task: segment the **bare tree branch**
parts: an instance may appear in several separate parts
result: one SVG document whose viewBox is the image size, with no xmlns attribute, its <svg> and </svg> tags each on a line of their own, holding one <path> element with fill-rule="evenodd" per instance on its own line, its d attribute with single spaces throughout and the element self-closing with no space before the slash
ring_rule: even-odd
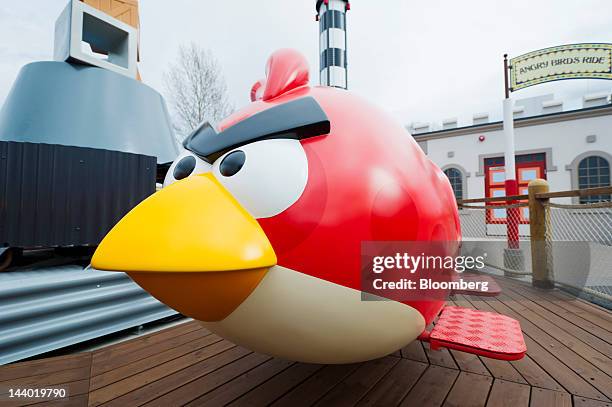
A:
<svg viewBox="0 0 612 407">
<path fill-rule="evenodd" d="M 227 96 L 227 87 L 218 63 L 210 51 L 206 50 L 194 43 L 187 46 L 180 46 L 177 61 L 170 64 L 169 69 L 164 74 L 164 87 L 173 115 L 175 130 L 177 134 L 177 138 L 181 141 L 202 122 L 207 121 L 215 123 L 221 120 L 231 113 L 234 109 Z"/>
</svg>

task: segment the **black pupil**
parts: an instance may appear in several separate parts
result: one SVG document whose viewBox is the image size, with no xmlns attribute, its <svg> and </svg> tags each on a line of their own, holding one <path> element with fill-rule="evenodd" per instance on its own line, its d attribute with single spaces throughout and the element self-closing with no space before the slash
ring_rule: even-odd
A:
<svg viewBox="0 0 612 407">
<path fill-rule="evenodd" d="M 196 159 L 192 156 L 188 156 L 181 159 L 177 164 L 174 169 L 173 175 L 176 180 L 180 180 L 185 178 L 189 176 L 193 171 L 196 165 Z"/>
<path fill-rule="evenodd" d="M 246 156 L 243 151 L 238 150 L 228 154 L 221 162 L 219 168 L 220 173 L 224 176 L 228 177 L 232 176 L 241 170 L 245 162 Z"/>
</svg>

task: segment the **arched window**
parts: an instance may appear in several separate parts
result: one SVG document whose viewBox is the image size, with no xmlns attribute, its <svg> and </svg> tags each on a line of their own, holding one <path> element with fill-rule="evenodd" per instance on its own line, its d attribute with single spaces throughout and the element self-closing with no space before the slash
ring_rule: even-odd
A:
<svg viewBox="0 0 612 407">
<path fill-rule="evenodd" d="M 460 170 L 451 167 L 444 170 L 444 174 L 448 177 L 454 193 L 456 199 L 463 199 L 463 176 Z"/>
<path fill-rule="evenodd" d="M 580 161 L 578 167 L 578 189 L 601 187 L 605 187 L 610 186 L 610 164 L 605 158 L 594 155 L 585 158 Z M 608 195 L 595 195 L 580 197 L 580 203 L 590 203 L 610 200 L 612 196 Z"/>
</svg>

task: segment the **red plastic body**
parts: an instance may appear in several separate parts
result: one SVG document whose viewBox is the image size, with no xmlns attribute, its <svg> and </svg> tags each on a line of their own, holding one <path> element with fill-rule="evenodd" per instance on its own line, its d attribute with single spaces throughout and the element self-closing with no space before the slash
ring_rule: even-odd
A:
<svg viewBox="0 0 612 407">
<path fill-rule="evenodd" d="M 444 347 L 501 360 L 517 360 L 522 358 L 527 350 L 519 322 L 509 317 L 495 313 L 451 306 L 446 306 L 442 312 L 433 330 L 428 333 L 424 332 L 419 339 L 429 342 L 432 350 Z"/>
<path fill-rule="evenodd" d="M 308 160 L 308 180 L 303 194 L 291 207 L 276 216 L 258 220 L 272 244 L 277 255 L 279 265 L 344 286 L 360 290 L 360 242 L 369 240 L 390 241 L 459 241 L 461 236 L 459 219 L 455 199 L 447 177 L 425 154 L 401 124 L 375 106 L 346 91 L 328 87 L 310 87 L 303 82 L 308 79 L 308 66 L 303 56 L 291 50 L 281 50 L 272 55 L 268 63 L 266 85 L 262 100 L 257 100 L 228 118 L 220 125 L 222 129 L 271 106 L 306 96 L 315 98 L 327 115 L 331 124 L 330 134 L 301 140 Z M 436 317 L 444 305 L 444 300 L 405 302 L 421 312 L 428 324 Z"/>
<path fill-rule="evenodd" d="M 251 101 L 253 102 L 257 100 L 261 100 L 263 97 L 263 89 L 265 89 L 265 79 L 261 79 L 254 84 L 251 89 L 250 96 Z"/>
</svg>

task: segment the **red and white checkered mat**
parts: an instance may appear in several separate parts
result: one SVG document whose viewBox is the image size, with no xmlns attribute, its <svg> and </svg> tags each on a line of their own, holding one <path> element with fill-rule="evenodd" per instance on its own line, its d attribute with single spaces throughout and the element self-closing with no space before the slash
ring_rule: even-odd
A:
<svg viewBox="0 0 612 407">
<path fill-rule="evenodd" d="M 510 317 L 495 313 L 452 306 L 448 306 L 443 309 L 433 330 L 429 333 L 428 338 L 432 349 L 444 347 L 501 360 L 517 360 L 522 358 L 527 351 L 520 325 L 518 321 Z"/>
</svg>

